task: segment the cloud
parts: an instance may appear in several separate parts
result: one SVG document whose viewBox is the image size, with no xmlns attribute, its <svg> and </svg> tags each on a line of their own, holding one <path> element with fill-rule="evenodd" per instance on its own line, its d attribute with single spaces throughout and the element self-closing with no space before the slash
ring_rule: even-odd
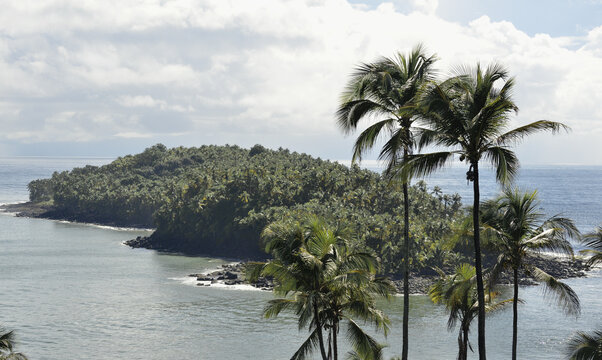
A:
<svg viewBox="0 0 602 360">
<path fill-rule="evenodd" d="M 453 65 L 497 61 L 506 65 L 517 80 L 515 98 L 521 110 L 513 123 L 518 124 L 543 118 L 563 121 L 573 128 L 572 135 L 561 138 L 568 144 L 595 140 L 591 135 L 601 131 L 602 95 L 599 85 L 602 81 L 602 27 L 594 28 L 583 38 L 555 37 L 544 34 L 530 36 L 507 21 L 493 21 L 485 15 L 465 25 L 444 20 L 436 15 L 438 0 L 412 1 L 413 8 L 403 12 L 392 3 L 383 3 L 374 8 L 351 4 L 344 0 L 256 0 L 175 0 L 167 2 L 155 0 L 112 0 L 103 2 L 52 0 L 46 1 L 23 0 L 6 2 L 0 16 L 0 114 L 3 127 L 0 139 L 32 144 L 40 142 L 76 142 L 142 139 L 152 142 L 187 141 L 184 145 L 207 143 L 235 143 L 245 146 L 262 143 L 268 146 L 284 146 L 330 158 L 348 158 L 353 138 L 342 138 L 333 120 L 339 96 L 355 65 L 408 50 L 420 41 L 440 57 L 439 67 L 443 75 Z M 537 138 L 542 154 L 527 153 L 524 157 L 536 162 L 555 156 L 569 156 L 552 141 Z M 583 161 L 594 162 L 602 158 L 602 145 L 591 144 L 594 153 Z"/>
<path fill-rule="evenodd" d="M 435 14 L 436 11 L 438 7 L 438 0 L 412 0 L 412 4 L 416 10 L 426 13 L 430 15 Z"/>
</svg>

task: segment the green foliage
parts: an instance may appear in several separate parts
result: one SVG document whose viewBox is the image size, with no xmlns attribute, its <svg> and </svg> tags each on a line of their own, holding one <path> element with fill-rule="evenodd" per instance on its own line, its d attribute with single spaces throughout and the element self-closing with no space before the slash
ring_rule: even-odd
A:
<svg viewBox="0 0 602 360">
<path fill-rule="evenodd" d="M 266 258 L 259 242 L 261 230 L 269 223 L 287 217 L 299 218 L 308 212 L 337 221 L 345 220 L 352 225 L 358 242 L 373 250 L 383 259 L 385 273 L 398 273 L 401 265 L 402 249 L 399 243 L 403 233 L 403 209 L 400 185 L 391 185 L 378 174 L 353 166 L 349 167 L 282 149 L 270 150 L 257 145 L 251 151 L 235 146 L 211 146 L 166 149 L 161 145 L 156 145 L 137 155 L 121 157 L 106 166 L 77 168 L 69 172 L 55 173 L 52 178 L 29 183 L 33 200 L 43 200 L 38 194 L 49 194 L 54 203 L 56 216 L 83 221 L 157 227 L 151 238 L 153 247 L 177 251 L 246 258 Z M 410 211 L 411 226 L 410 233 L 416 256 L 411 259 L 417 269 L 432 265 L 433 253 L 441 249 L 454 221 L 461 215 L 459 195 L 444 195 L 439 191 L 433 193 L 421 182 L 410 188 L 410 196 L 414 199 Z"/>
<path fill-rule="evenodd" d="M 27 360 L 27 357 L 21 353 L 15 352 L 13 350 L 15 343 L 15 335 L 13 331 L 8 331 L 1 327 L 0 328 L 0 360 Z"/>
<path fill-rule="evenodd" d="M 581 332 L 577 332 L 570 340 L 567 347 L 567 360 L 602 360 L 602 330 L 598 330 L 590 333 Z"/>
<path fill-rule="evenodd" d="M 447 276 L 441 272 L 442 278 L 429 289 L 429 295 L 432 301 L 437 304 L 444 304 L 449 313 L 448 324 L 448 330 L 452 331 L 459 322 L 458 348 L 459 347 L 458 359 L 463 360 L 467 358 L 468 350 L 472 350 L 468 337 L 471 323 L 478 314 L 478 306 L 476 282 L 476 268 L 468 264 L 460 264 L 453 275 Z M 495 301 L 499 293 L 488 291 L 485 297 L 485 308 L 487 312 L 492 312 L 503 308 L 509 304 L 511 300 Z"/>
<path fill-rule="evenodd" d="M 528 275 L 545 286 L 546 293 L 554 298 L 567 314 L 575 315 L 580 312 L 579 300 L 575 292 L 569 287 L 535 266 L 528 263 L 529 258 L 543 251 L 551 251 L 560 252 L 573 256 L 573 250 L 568 238 L 578 238 L 579 232 L 571 219 L 555 216 L 545 219 L 543 214 L 539 211 L 540 205 L 537 199 L 537 192 L 523 192 L 517 189 L 507 189 L 498 198 L 485 202 L 482 207 L 482 226 L 484 235 L 490 239 L 489 245 L 497 256 L 497 260 L 491 270 L 490 280 L 491 284 L 495 282 L 503 270 L 517 271 L 522 270 Z M 517 293 L 514 298 L 519 298 Z"/>
<path fill-rule="evenodd" d="M 594 266 L 598 264 L 602 264 L 602 226 L 598 226 L 596 229 L 584 235 L 580 240 L 590 249 L 582 250 L 581 253 L 592 256 L 589 259 L 587 264 L 590 266 Z"/>
<path fill-rule="evenodd" d="M 359 326 L 355 319 L 359 319 L 372 324 L 377 329 L 381 329 L 387 334 L 389 321 L 382 311 L 376 308 L 375 296 L 389 297 L 396 289 L 388 279 L 376 276 L 379 260 L 372 254 L 353 244 L 350 240 L 353 236 L 351 228 L 341 223 L 329 224 L 322 219 L 312 216 L 308 216 L 299 221 L 287 219 L 267 225 L 261 236 L 266 241 L 266 250 L 272 254 L 274 259 L 265 263 L 249 263 L 248 268 L 248 277 L 252 279 L 260 275 L 273 277 L 275 284 L 274 293 L 285 297 L 269 301 L 263 312 L 266 317 L 274 317 L 284 310 L 292 310 L 298 317 L 299 329 L 309 327 L 311 333 L 308 339 L 304 342 L 291 359 L 305 359 L 318 347 L 323 360 L 338 358 L 338 337 L 342 322 L 347 324 L 346 336 L 355 352 L 360 358 L 377 360 L 382 358 L 382 346 Z"/>
</svg>

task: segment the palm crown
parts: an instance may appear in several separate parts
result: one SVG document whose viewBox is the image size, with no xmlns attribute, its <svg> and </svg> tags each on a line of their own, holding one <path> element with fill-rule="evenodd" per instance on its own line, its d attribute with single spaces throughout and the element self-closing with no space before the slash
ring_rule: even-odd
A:
<svg viewBox="0 0 602 360">
<path fill-rule="evenodd" d="M 423 85 L 432 79 L 432 65 L 436 60 L 435 56 L 426 57 L 423 46 L 418 45 L 406 56 L 399 54 L 393 58 L 384 57 L 373 63 L 362 64 L 357 68 L 341 98 L 341 104 L 337 113 L 338 124 L 344 132 L 348 133 L 357 128 L 361 120 L 377 120 L 361 133 L 356 140 L 353 151 L 353 160 L 361 160 L 362 155 L 373 147 L 381 136 L 388 135 L 389 138 L 380 151 L 379 159 L 388 161 L 388 169 L 399 162 L 404 150 L 410 152 L 413 147 L 413 138 L 411 130 L 412 123 L 416 120 L 416 96 Z"/>
<path fill-rule="evenodd" d="M 324 360 L 337 359 L 338 353 L 337 335 L 342 321 L 347 323 L 347 336 L 357 354 L 369 359 L 377 359 L 381 357 L 382 346 L 374 339 L 362 330 L 354 318 L 358 318 L 371 323 L 388 333 L 389 320 L 375 305 L 375 294 L 387 297 L 395 290 L 392 284 L 388 279 L 375 276 L 378 266 L 377 259 L 371 254 L 355 250 L 349 243 L 350 232 L 348 228 L 339 226 L 329 226 L 319 219 L 312 218 L 299 222 L 287 221 L 273 223 L 267 226 L 262 235 L 267 244 L 266 248 L 275 258 L 267 263 L 254 263 L 249 266 L 248 273 L 251 280 L 260 275 L 273 277 L 276 285 L 275 293 L 286 297 L 271 300 L 264 310 L 265 317 L 274 317 L 284 310 L 292 310 L 297 314 L 299 329 L 310 326 L 311 334 L 291 359 L 304 359 L 318 346 Z M 328 332 L 328 341 L 324 340 L 324 331 Z"/>
<path fill-rule="evenodd" d="M 472 166 L 467 173 L 468 180 L 473 180 L 473 165 L 484 159 L 492 163 L 496 171 L 496 179 L 502 183 L 509 183 L 514 177 L 518 169 L 518 159 L 510 147 L 524 137 L 535 132 L 545 130 L 556 132 L 567 127 L 561 123 L 543 120 L 537 121 L 527 125 L 506 131 L 510 115 L 518 111 L 518 106 L 512 101 L 512 92 L 514 85 L 514 78 L 508 78 L 507 70 L 496 63 L 484 70 L 479 64 L 473 70 L 469 67 L 462 67 L 455 70 L 458 74 L 440 83 L 431 83 L 423 90 L 420 102 L 423 127 L 416 128 L 420 139 L 417 144 L 419 148 L 431 145 L 451 148 L 451 151 L 446 151 L 410 156 L 407 163 L 402 168 L 404 174 L 426 175 L 444 165 L 455 155 Z M 506 80 L 502 87 L 498 89 L 494 85 L 501 80 Z"/>
</svg>

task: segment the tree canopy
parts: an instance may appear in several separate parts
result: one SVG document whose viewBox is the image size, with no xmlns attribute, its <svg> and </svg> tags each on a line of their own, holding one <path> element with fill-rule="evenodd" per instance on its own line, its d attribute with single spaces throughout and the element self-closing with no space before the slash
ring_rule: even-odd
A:
<svg viewBox="0 0 602 360">
<path fill-rule="evenodd" d="M 145 245 L 154 248 L 175 251 L 244 258 L 266 258 L 259 240 L 261 231 L 268 223 L 287 217 L 298 217 L 310 213 L 335 220 L 344 220 L 353 225 L 359 243 L 375 251 L 383 260 L 384 272 L 398 274 L 401 268 L 403 223 L 403 200 L 397 184 L 392 184 L 374 172 L 346 166 L 284 149 L 272 150 L 257 145 L 249 150 L 234 146 L 203 146 L 196 148 L 180 147 L 169 149 L 159 143 L 139 154 L 121 157 L 109 164 L 100 167 L 88 166 L 54 174 L 51 178 L 32 181 L 29 185 L 31 201 L 52 204 L 51 216 L 81 221 L 131 226 L 135 225 L 157 228 Z M 415 199 L 410 209 L 413 261 L 418 269 L 440 263 L 444 240 L 450 232 L 453 224 L 462 214 L 460 197 L 428 190 L 425 183 L 420 182 L 410 188 L 410 196 Z"/>
</svg>

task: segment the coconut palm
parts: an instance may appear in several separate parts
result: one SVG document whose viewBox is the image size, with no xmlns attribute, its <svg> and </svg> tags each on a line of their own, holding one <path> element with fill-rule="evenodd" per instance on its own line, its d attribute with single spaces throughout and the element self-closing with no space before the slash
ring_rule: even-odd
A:
<svg viewBox="0 0 602 360">
<path fill-rule="evenodd" d="M 333 227 L 318 219 L 313 218 L 298 222 L 285 221 L 270 224 L 263 230 L 262 237 L 267 244 L 265 249 L 273 255 L 274 259 L 266 263 L 253 263 L 249 265 L 248 275 L 252 280 L 260 275 L 273 277 L 276 285 L 274 289 L 275 293 L 284 297 L 269 301 L 263 313 L 268 318 L 276 316 L 283 310 L 293 310 L 298 317 L 299 329 L 309 327 L 311 334 L 290 359 L 306 359 L 317 346 L 323 360 L 338 360 L 338 337 L 341 323 L 346 323 L 347 328 L 346 335 L 356 353 L 366 359 L 380 359 L 382 355 L 382 346 L 373 338 L 363 331 L 355 319 L 359 319 L 370 322 L 378 329 L 388 332 L 389 320 L 375 305 L 375 295 L 390 296 L 394 290 L 392 283 L 387 279 L 376 277 L 377 259 L 369 253 L 358 251 L 349 244 L 349 229 L 344 227 Z"/>
<path fill-rule="evenodd" d="M 457 360 L 467 360 L 468 349 L 472 350 L 468 337 L 471 323 L 478 313 L 478 305 L 475 280 L 475 275 L 476 271 L 474 267 L 468 264 L 462 264 L 456 270 L 455 274 L 446 277 L 443 272 L 439 271 L 442 278 L 429 288 L 429 296 L 434 303 L 440 303 L 445 305 L 449 313 L 448 324 L 448 330 L 452 331 L 458 322 L 460 324 L 459 328 L 458 343 L 459 348 Z M 495 292 L 489 292 L 485 298 L 486 304 L 485 308 L 487 312 L 498 310 L 509 304 L 510 300 L 496 302 L 495 298 L 499 295 Z"/>
<path fill-rule="evenodd" d="M 598 330 L 591 333 L 577 332 L 571 339 L 568 344 L 567 351 L 567 360 L 602 360 L 602 330 Z"/>
<path fill-rule="evenodd" d="M 580 303 L 577 295 L 571 288 L 532 264 L 529 259 L 543 251 L 552 251 L 559 252 L 572 256 L 573 252 L 572 247 L 568 240 L 569 237 L 578 237 L 579 233 L 572 220 L 558 216 L 545 219 L 544 214 L 539 211 L 540 205 L 537 199 L 537 192 L 521 192 L 519 189 L 507 189 L 496 199 L 483 203 L 482 214 L 483 231 L 490 239 L 490 244 L 498 255 L 497 261 L 491 270 L 490 283 L 494 284 L 504 270 L 511 270 L 514 288 L 513 311 L 512 359 L 516 360 L 517 352 L 518 312 L 518 301 L 519 291 L 518 276 L 520 270 L 544 285 L 548 294 L 555 296 L 558 303 L 569 314 L 578 314 L 580 310 Z"/>
<path fill-rule="evenodd" d="M 593 266 L 597 264 L 602 263 L 602 226 L 598 226 L 596 229 L 591 232 L 584 235 L 581 240 L 586 246 L 592 249 L 583 250 L 582 253 L 592 255 L 587 262 L 588 266 Z"/>
<path fill-rule="evenodd" d="M 391 175 L 393 170 L 399 162 L 414 151 L 413 124 L 416 118 L 416 96 L 421 86 L 431 79 L 432 65 L 436 60 L 435 56 L 426 57 L 423 45 L 419 45 L 406 55 L 398 53 L 395 58 L 383 58 L 373 63 L 362 64 L 356 70 L 343 93 L 341 103 L 337 113 L 338 123 L 342 130 L 346 133 L 356 130 L 362 120 L 377 120 L 360 134 L 356 140 L 353 150 L 353 162 L 361 159 L 364 153 L 374 147 L 379 138 L 388 137 L 379 154 L 379 159 L 387 161 L 386 175 Z M 408 348 L 409 298 L 409 254 L 410 250 L 409 229 L 409 210 L 408 181 L 403 181 L 402 188 L 404 199 L 404 229 L 403 288 L 404 298 L 402 360 L 407 360 Z"/>
<path fill-rule="evenodd" d="M 479 173 L 479 165 L 483 159 L 492 164 L 496 171 L 496 180 L 504 184 L 508 183 L 515 177 L 518 167 L 518 159 L 509 146 L 530 134 L 539 131 L 548 131 L 557 132 L 568 127 L 560 123 L 541 120 L 506 132 L 510 115 L 518 110 L 511 96 L 514 81 L 503 67 L 494 63 L 484 70 L 479 64 L 474 68 L 459 68 L 456 75 L 440 83 L 432 83 L 422 92 L 420 104 L 423 112 L 422 119 L 424 123 L 419 132 L 420 139 L 417 144 L 419 149 L 427 145 L 448 147 L 445 150 L 426 154 L 409 155 L 401 168 L 401 177 L 406 178 L 413 175 L 423 176 L 443 167 L 457 155 L 461 161 L 465 161 L 470 167 L 466 175 L 467 180 L 473 183 L 473 214 L 475 262 L 479 310 L 478 317 L 478 343 L 480 360 L 486 360 L 485 335 L 485 311 L 480 238 L 479 229 L 479 204 L 480 200 Z M 506 80 L 500 89 L 495 87 L 496 82 Z"/>
<path fill-rule="evenodd" d="M 27 357 L 21 353 L 17 353 L 13 352 L 13 348 L 15 344 L 15 335 L 13 331 L 8 331 L 0 327 L 0 360 L 27 360 Z"/>
</svg>

